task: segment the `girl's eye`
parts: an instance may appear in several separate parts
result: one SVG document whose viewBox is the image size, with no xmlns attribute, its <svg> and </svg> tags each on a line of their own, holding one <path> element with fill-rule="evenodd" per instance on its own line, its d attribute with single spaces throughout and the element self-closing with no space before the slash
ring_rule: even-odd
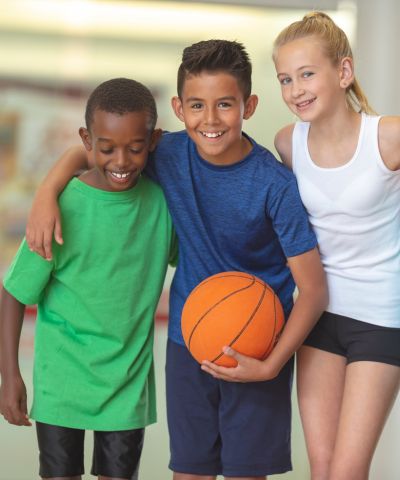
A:
<svg viewBox="0 0 400 480">
<path fill-rule="evenodd" d="M 306 72 L 303 72 L 303 77 L 306 78 L 307 78 L 313 75 L 313 72 L 308 71 L 304 71 Z"/>
<path fill-rule="evenodd" d="M 107 155 L 112 153 L 112 149 L 108 149 L 106 150 L 101 150 L 101 154 L 102 153 Z"/>
<path fill-rule="evenodd" d="M 131 148 L 130 151 L 131 153 L 135 154 L 139 154 L 141 153 L 141 149 L 135 149 Z"/>
<path fill-rule="evenodd" d="M 291 79 L 288 77 L 283 77 L 285 78 L 281 78 L 280 81 L 281 85 L 286 85 L 290 83 Z"/>
</svg>

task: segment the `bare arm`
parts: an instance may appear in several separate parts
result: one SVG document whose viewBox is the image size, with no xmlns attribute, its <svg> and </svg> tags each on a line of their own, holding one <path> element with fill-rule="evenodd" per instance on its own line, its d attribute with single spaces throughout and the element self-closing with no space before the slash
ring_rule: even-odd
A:
<svg viewBox="0 0 400 480">
<path fill-rule="evenodd" d="M 386 116 L 380 120 L 378 137 L 379 139 L 379 147 L 382 158 L 385 164 L 390 170 L 395 171 L 400 170 L 400 116 Z"/>
<path fill-rule="evenodd" d="M 85 148 L 82 146 L 75 146 L 66 151 L 52 168 L 40 186 L 34 198 L 33 204 L 29 215 L 26 230 L 26 238 L 29 248 L 48 260 L 52 259 L 52 239 L 54 234 L 55 239 L 59 244 L 63 244 L 60 213 L 57 200 L 59 195 L 73 176 L 80 170 L 88 168 L 88 160 Z"/>
<path fill-rule="evenodd" d="M 292 169 L 292 138 L 294 123 L 283 128 L 276 134 L 274 142 L 275 147 L 282 161 L 288 168 Z"/>
<path fill-rule="evenodd" d="M 328 300 L 328 293 L 325 276 L 317 248 L 287 260 L 298 289 L 298 296 L 288 320 L 278 343 L 267 359 L 263 361 L 258 360 L 239 354 L 229 347 L 223 350 L 238 361 L 237 367 L 231 368 L 221 367 L 207 361 L 203 362 L 202 369 L 217 378 L 229 381 L 243 382 L 268 380 L 277 376 L 284 365 L 298 349 L 326 307 Z"/>
<path fill-rule="evenodd" d="M 27 398 L 26 389 L 20 371 L 18 357 L 19 343 L 25 309 L 25 305 L 22 304 L 12 296 L 3 288 L 2 291 L 0 307 L 0 372 L 1 376 L 0 397 L 0 412 L 9 423 L 17 425 L 31 426 L 27 413 Z"/>
</svg>

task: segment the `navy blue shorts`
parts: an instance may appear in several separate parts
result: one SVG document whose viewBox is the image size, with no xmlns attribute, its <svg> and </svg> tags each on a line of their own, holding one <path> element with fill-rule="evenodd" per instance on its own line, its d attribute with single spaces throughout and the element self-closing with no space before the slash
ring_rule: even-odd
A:
<svg viewBox="0 0 400 480">
<path fill-rule="evenodd" d="M 371 361 L 400 366 L 400 329 L 384 327 L 365 322 L 329 312 L 324 312 L 315 326 L 303 344 L 309 346 L 343 356 L 347 359 L 347 364 L 358 361 Z"/>
<path fill-rule="evenodd" d="M 167 413 L 170 441 L 171 457 L 169 468 L 175 472 L 197 475 L 221 475 L 234 477 L 247 476 L 262 476 L 282 473 L 291 470 L 291 391 L 293 372 L 293 359 L 286 365 L 277 378 L 270 381 L 249 383 L 234 383 L 218 380 L 201 370 L 200 366 L 192 357 L 186 348 L 169 340 L 167 347 L 166 371 Z"/>
<path fill-rule="evenodd" d="M 81 476 L 84 472 L 84 444 L 85 430 L 57 426 L 36 422 L 36 427 L 40 456 L 40 469 L 39 473 L 42 478 Z M 136 479 L 143 445 L 144 429 L 137 429 L 124 431 L 94 431 L 93 463 L 91 473 L 97 475 L 120 478 L 132 480 Z"/>
</svg>

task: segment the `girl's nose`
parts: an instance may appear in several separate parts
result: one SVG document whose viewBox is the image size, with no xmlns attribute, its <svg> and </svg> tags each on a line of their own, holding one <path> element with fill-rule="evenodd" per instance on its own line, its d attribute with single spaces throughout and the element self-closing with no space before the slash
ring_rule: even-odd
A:
<svg viewBox="0 0 400 480">
<path fill-rule="evenodd" d="M 298 83 L 293 82 L 292 87 L 292 96 L 296 98 L 304 94 L 305 92 L 304 88 Z"/>
</svg>

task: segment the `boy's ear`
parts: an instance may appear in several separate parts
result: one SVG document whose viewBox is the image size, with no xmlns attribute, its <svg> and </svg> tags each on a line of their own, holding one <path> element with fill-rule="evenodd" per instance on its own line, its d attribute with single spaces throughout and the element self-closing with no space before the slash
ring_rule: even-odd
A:
<svg viewBox="0 0 400 480">
<path fill-rule="evenodd" d="M 171 104 L 174 112 L 178 119 L 184 122 L 184 117 L 183 112 L 182 103 L 181 99 L 177 96 L 173 96 L 175 97 L 172 97 Z"/>
<path fill-rule="evenodd" d="M 89 151 L 93 150 L 92 149 L 92 147 L 91 138 L 89 132 L 86 128 L 82 127 L 80 128 L 79 129 L 79 134 L 81 138 L 86 150 Z"/>
<path fill-rule="evenodd" d="M 246 120 L 250 118 L 254 113 L 258 104 L 258 99 L 257 95 L 252 94 L 247 100 L 245 103 L 244 113 L 243 114 L 243 118 Z"/>
<path fill-rule="evenodd" d="M 162 129 L 158 129 L 160 128 L 156 129 L 152 132 L 150 141 L 149 150 L 151 153 L 155 149 L 162 135 Z"/>
<path fill-rule="evenodd" d="M 350 57 L 345 57 L 341 60 L 340 65 L 340 70 L 339 68 L 340 76 L 340 87 L 346 89 L 353 83 L 354 79 L 354 70 L 353 59 Z"/>
</svg>

